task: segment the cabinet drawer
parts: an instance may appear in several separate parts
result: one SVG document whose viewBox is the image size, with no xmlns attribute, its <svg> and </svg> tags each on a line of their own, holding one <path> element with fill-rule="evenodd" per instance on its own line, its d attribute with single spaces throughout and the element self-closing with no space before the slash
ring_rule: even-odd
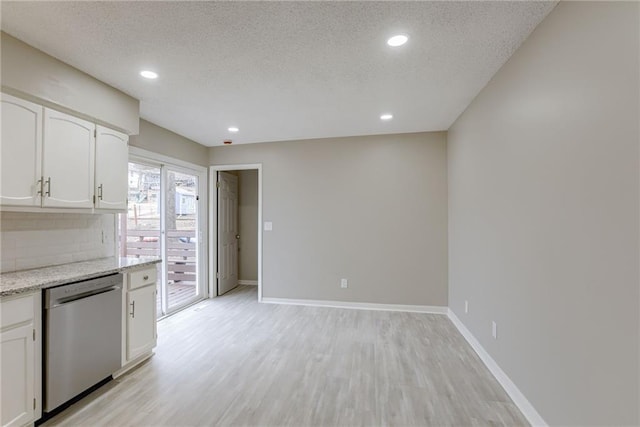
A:
<svg viewBox="0 0 640 427">
<path fill-rule="evenodd" d="M 155 283 L 157 280 L 157 271 L 155 267 L 142 270 L 130 272 L 128 275 L 129 278 L 128 283 L 128 289 L 130 290 L 142 287 L 151 284 Z"/>
<path fill-rule="evenodd" d="M 25 322 L 30 321 L 34 318 L 34 295 L 27 295 L 0 301 L 0 306 L 1 318 L 0 327 L 4 329 L 13 325 Z"/>
</svg>

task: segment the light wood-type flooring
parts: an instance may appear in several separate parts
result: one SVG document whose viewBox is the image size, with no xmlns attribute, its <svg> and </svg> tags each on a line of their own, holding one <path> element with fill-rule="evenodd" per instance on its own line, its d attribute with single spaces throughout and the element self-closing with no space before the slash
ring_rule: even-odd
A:
<svg viewBox="0 0 640 427">
<path fill-rule="evenodd" d="M 168 283 L 168 298 L 169 306 L 172 307 L 184 305 L 189 303 L 189 300 L 193 300 L 196 295 L 196 284 L 172 283 Z M 161 311 L 161 300 L 160 291 L 158 291 L 156 303 L 156 309 L 159 314 Z"/>
<path fill-rule="evenodd" d="M 160 322 L 157 354 L 138 369 L 111 382 L 50 420 L 44 425 L 95 426 L 209 426 L 215 425 L 324 426 L 350 425 L 373 426 L 383 425 L 450 426 L 527 425 L 527 421 L 446 316 L 440 315 L 265 304 L 257 303 L 256 287 L 241 286 L 224 296 L 202 302 Z"/>
</svg>

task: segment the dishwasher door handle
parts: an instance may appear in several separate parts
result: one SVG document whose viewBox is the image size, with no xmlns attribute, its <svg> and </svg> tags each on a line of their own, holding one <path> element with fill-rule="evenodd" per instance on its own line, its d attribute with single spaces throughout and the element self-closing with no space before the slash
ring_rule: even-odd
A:
<svg viewBox="0 0 640 427">
<path fill-rule="evenodd" d="M 68 304 L 72 303 L 76 301 L 84 299 L 105 293 L 117 291 L 122 288 L 119 286 L 111 286 L 111 287 L 99 289 L 84 293 L 65 298 L 60 298 L 55 301 L 50 307 L 51 308 L 59 307 Z"/>
</svg>

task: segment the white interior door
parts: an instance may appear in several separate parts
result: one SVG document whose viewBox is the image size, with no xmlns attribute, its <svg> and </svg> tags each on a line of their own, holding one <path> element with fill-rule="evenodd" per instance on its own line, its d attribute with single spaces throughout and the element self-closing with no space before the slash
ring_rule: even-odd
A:
<svg viewBox="0 0 640 427">
<path fill-rule="evenodd" d="M 217 214 L 218 258 L 217 263 L 218 267 L 217 278 L 217 285 L 218 295 L 224 294 L 238 285 L 238 224 L 237 220 L 238 202 L 238 181 L 237 177 L 229 173 L 223 172 L 218 172 L 218 198 Z"/>
</svg>

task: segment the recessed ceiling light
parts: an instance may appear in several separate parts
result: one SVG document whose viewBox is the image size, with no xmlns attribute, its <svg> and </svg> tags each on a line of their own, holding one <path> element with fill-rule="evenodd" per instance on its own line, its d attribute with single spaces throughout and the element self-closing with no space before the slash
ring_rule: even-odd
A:
<svg viewBox="0 0 640 427">
<path fill-rule="evenodd" d="M 234 133 L 239 131 L 239 128 L 235 127 L 229 127 L 228 130 L 230 132 L 234 132 Z"/>
<path fill-rule="evenodd" d="M 383 120 L 387 121 L 392 119 L 393 117 L 393 115 L 391 114 L 384 114 L 380 116 L 380 119 Z"/>
<path fill-rule="evenodd" d="M 387 43 L 389 46 L 396 47 L 403 45 L 408 41 L 408 36 L 404 35 L 395 35 L 387 40 Z"/>
<path fill-rule="evenodd" d="M 159 75 L 155 72 L 147 70 L 144 70 L 140 72 L 140 74 L 141 76 L 148 79 L 156 79 L 158 76 Z"/>
</svg>

